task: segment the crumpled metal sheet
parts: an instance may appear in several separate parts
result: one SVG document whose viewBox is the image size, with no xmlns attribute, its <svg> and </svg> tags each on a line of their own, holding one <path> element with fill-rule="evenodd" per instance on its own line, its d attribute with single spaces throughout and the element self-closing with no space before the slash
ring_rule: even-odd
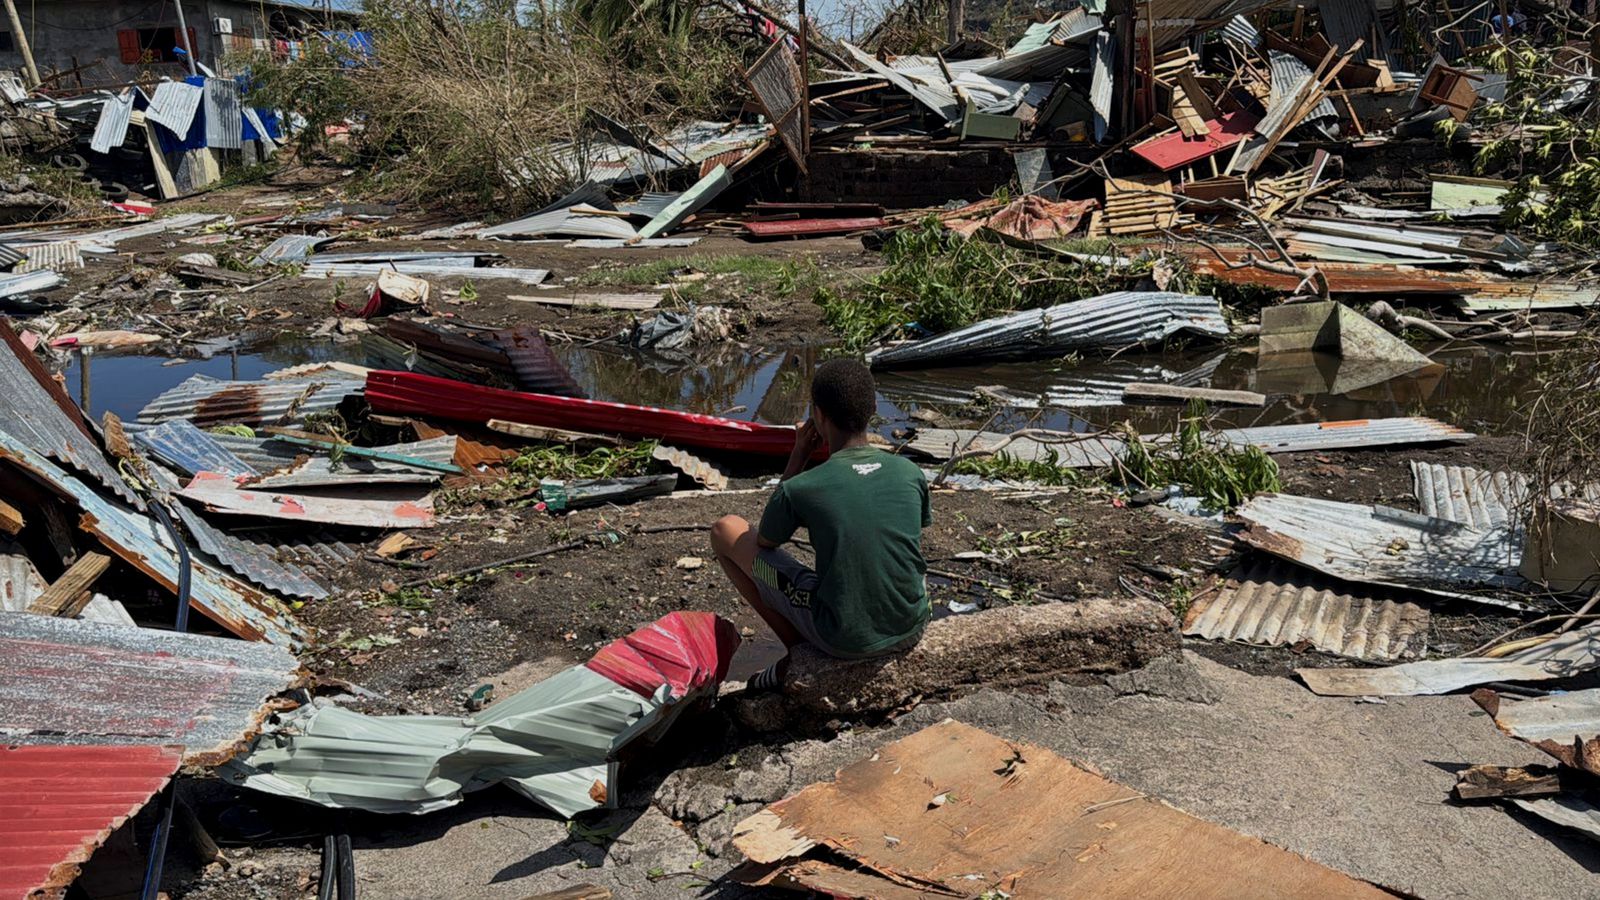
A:
<svg viewBox="0 0 1600 900">
<path fill-rule="evenodd" d="M 1028 310 L 990 319 L 923 340 L 874 350 L 866 358 L 873 368 L 931 364 L 945 361 L 1049 356 L 1085 349 L 1118 349 L 1160 341 L 1179 333 L 1223 338 L 1230 331 L 1215 297 L 1153 291 L 1123 291 L 1037 310 Z"/>
<path fill-rule="evenodd" d="M 532 286 L 545 281 L 549 274 L 548 270 L 507 267 L 479 267 L 436 262 L 352 263 L 333 263 L 319 262 L 314 256 L 299 273 L 303 278 L 374 278 L 386 270 L 417 276 L 505 279 L 515 280 Z"/>
<path fill-rule="evenodd" d="M 0 298 L 17 297 L 50 290 L 65 283 L 66 279 L 57 271 L 38 271 L 8 274 L 0 277 Z"/>
<path fill-rule="evenodd" d="M 587 394 L 555 355 L 536 327 L 520 326 L 488 333 L 482 337 L 483 342 L 503 352 L 516 376 L 518 384 L 522 389 L 537 393 L 586 399 Z"/>
<path fill-rule="evenodd" d="M 413 467 L 403 463 L 346 455 L 336 465 L 328 453 L 268 437 L 246 437 L 227 435 L 213 435 L 217 445 L 251 466 L 253 473 L 265 476 L 255 484 L 261 487 L 322 486 L 391 483 L 426 483 L 439 480 L 439 470 Z M 450 435 L 419 441 L 372 448 L 437 464 L 453 464 L 457 446 L 457 436 Z M 208 471 L 228 473 L 223 468 Z"/>
<path fill-rule="evenodd" d="M 1509 557 L 1505 529 L 1478 530 L 1457 523 L 1392 508 L 1354 504 L 1284 494 L 1262 494 L 1241 505 L 1236 513 L 1249 526 L 1238 537 L 1249 545 L 1332 576 L 1355 582 L 1383 585 L 1516 610 L 1531 609 L 1527 604 L 1491 595 L 1439 588 L 1439 584 L 1482 589 L 1517 589 L 1527 584 L 1515 570 L 1518 559 Z"/>
<path fill-rule="evenodd" d="M 255 734 L 267 714 L 266 701 L 298 682 L 299 663 L 287 649 L 269 644 L 154 629 L 125 627 L 43 616 L 0 615 L 0 657 L 9 663 L 0 669 L 0 744 L 44 745 L 123 744 L 182 745 L 186 765 L 216 765 L 232 755 Z"/>
<path fill-rule="evenodd" d="M 123 429 L 130 439 L 163 462 L 189 477 L 204 471 L 218 472 L 231 475 L 258 475 L 258 470 L 218 443 L 217 436 L 199 429 L 189 419 L 177 418 L 154 425 L 124 422 Z"/>
<path fill-rule="evenodd" d="M 334 706 L 309 705 L 286 715 L 250 751 L 230 762 L 220 773 L 231 783 L 324 806 L 382 812 L 425 813 L 456 804 L 464 793 L 501 783 L 563 816 L 618 804 L 616 752 L 639 736 L 665 727 L 691 701 L 716 690 L 740 641 L 732 624 L 706 612 L 674 612 L 601 650 L 590 663 L 573 667 L 497 703 L 474 717 L 426 716 L 366 716 Z"/>
<path fill-rule="evenodd" d="M 115 555 L 146 574 L 170 592 L 176 592 L 179 573 L 177 554 L 164 528 L 151 519 L 113 503 L 6 432 L 0 430 L 0 459 L 7 459 L 77 502 L 84 514 L 80 526 L 95 536 Z M 295 647 L 304 643 L 305 631 L 278 598 L 257 589 L 199 560 L 191 566 L 191 605 L 239 637 Z"/>
<path fill-rule="evenodd" d="M 1296 673 L 1316 694 L 1328 696 L 1401 696 L 1441 694 L 1471 686 L 1504 681 L 1543 681 L 1570 677 L 1600 667 L 1600 625 L 1570 631 L 1549 641 L 1500 658 L 1468 657 L 1420 661 L 1379 669 L 1297 669 Z"/>
<path fill-rule="evenodd" d="M 1500 730 L 1549 754 L 1567 766 L 1600 775 L 1600 687 L 1526 699 L 1509 699 L 1487 689 L 1475 691 L 1472 698 L 1491 715 Z"/>
<path fill-rule="evenodd" d="M 652 451 L 652 458 L 667 463 L 690 477 L 694 481 L 712 491 L 727 489 L 730 477 L 723 468 L 712 462 L 697 456 L 687 450 L 658 443 Z"/>
<path fill-rule="evenodd" d="M 73 235 L 71 238 L 87 248 L 91 245 L 110 248 L 123 241 L 147 237 L 172 231 L 185 230 L 223 218 L 220 214 L 200 213 L 182 213 L 153 219 L 139 223 L 93 232 Z"/>
<path fill-rule="evenodd" d="M 205 78 L 203 90 L 203 105 L 207 147 L 238 150 L 242 148 L 243 121 L 238 84 L 230 78 Z"/>
<path fill-rule="evenodd" d="M 1184 617 L 1183 634 L 1267 646 L 1295 645 L 1303 640 L 1322 651 L 1359 659 L 1387 661 L 1421 658 L 1425 653 L 1430 617 L 1428 610 L 1414 603 L 1352 595 L 1343 585 L 1286 562 L 1256 562 L 1226 580 L 1215 593 L 1197 598 Z"/>
<path fill-rule="evenodd" d="M 289 262 L 302 262 L 318 249 L 334 240 L 332 237 L 317 235 L 282 235 L 261 250 L 251 263 L 252 267 Z"/>
<path fill-rule="evenodd" d="M 1600 808 L 1574 794 L 1532 800 L 1517 798 L 1509 798 L 1516 806 L 1550 822 L 1582 832 L 1592 839 L 1600 842 Z"/>
<path fill-rule="evenodd" d="M 98 443 L 90 434 L 77 408 L 5 321 L 0 318 L 0 398 L 0 430 L 32 449 L 89 476 L 137 508 L 143 509 L 143 503 L 107 460 Z"/>
<path fill-rule="evenodd" d="M 14 271 L 18 273 L 48 270 L 60 272 L 84 268 L 81 243 L 74 240 L 63 240 L 28 245 L 22 249 L 27 258 L 15 267 Z"/>
<path fill-rule="evenodd" d="M 205 92 L 201 87 L 181 81 L 161 81 L 150 96 L 150 104 L 146 111 L 147 121 L 160 125 L 181 138 L 187 135 Z"/>
<path fill-rule="evenodd" d="M 91 140 L 91 149 L 97 153 L 109 153 L 111 149 L 122 145 L 126 139 L 137 89 L 128 89 L 105 100 Z"/>
</svg>

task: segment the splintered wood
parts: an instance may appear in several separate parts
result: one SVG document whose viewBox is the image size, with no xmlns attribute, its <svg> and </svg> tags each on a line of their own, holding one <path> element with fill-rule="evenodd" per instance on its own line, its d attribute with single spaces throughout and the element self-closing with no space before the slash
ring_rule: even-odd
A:
<svg viewBox="0 0 1600 900">
<path fill-rule="evenodd" d="M 1176 200 L 1170 180 L 1160 175 L 1144 175 L 1126 178 L 1111 178 L 1106 181 L 1106 197 L 1103 211 L 1096 215 L 1090 229 L 1091 234 L 1098 236 L 1149 233 L 1175 227 L 1179 220 Z"/>
<path fill-rule="evenodd" d="M 1016 900 L 1070 896 L 1106 898 L 1184 897 L 1194 900 L 1248 897 L 1303 898 L 1388 898 L 1387 892 L 1262 841 L 1200 819 L 1080 767 L 1042 747 L 1008 741 L 951 719 L 881 748 L 873 757 L 842 769 L 833 783 L 814 784 L 746 819 L 735 830 L 733 842 L 754 865 L 737 874 L 748 883 L 817 891 L 837 897 L 885 898 L 1006 896 Z"/>
</svg>

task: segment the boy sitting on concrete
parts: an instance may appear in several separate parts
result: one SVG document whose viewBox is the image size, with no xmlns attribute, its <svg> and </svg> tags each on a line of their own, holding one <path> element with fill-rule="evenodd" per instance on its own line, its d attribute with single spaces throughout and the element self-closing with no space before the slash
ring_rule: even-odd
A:
<svg viewBox="0 0 1600 900">
<path fill-rule="evenodd" d="M 832 657 L 851 659 L 875 657 L 908 648 L 919 639 L 930 613 L 919 533 L 932 522 L 926 477 L 912 462 L 869 445 L 866 429 L 877 405 L 871 371 L 855 360 L 833 359 L 818 367 L 812 385 L 813 417 L 798 427 L 795 449 L 755 531 L 745 519 L 729 514 L 712 525 L 711 544 L 720 564 L 744 600 L 765 620 L 787 648 L 806 641 Z M 807 528 L 818 566 L 813 572 L 780 548 L 801 527 Z M 777 688 L 787 665 L 788 656 L 749 679 L 749 688 Z M 830 452 L 828 460 L 806 472 L 809 459 L 824 443 Z"/>
</svg>

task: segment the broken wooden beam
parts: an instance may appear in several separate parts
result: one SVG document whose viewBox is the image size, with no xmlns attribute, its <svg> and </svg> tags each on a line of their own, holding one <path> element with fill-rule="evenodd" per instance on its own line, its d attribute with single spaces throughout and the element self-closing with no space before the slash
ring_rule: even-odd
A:
<svg viewBox="0 0 1600 900">
<path fill-rule="evenodd" d="M 499 419 L 490 419 L 486 424 L 490 429 L 515 436 L 533 440 L 555 443 L 594 443 L 614 446 L 621 443 L 620 439 L 614 436 L 602 435 L 508 421 Z"/>
<path fill-rule="evenodd" d="M 0 500 L 0 532 L 12 537 L 16 536 L 25 525 L 24 515 L 16 508 L 3 500 Z"/>
<path fill-rule="evenodd" d="M 1492 765 L 1475 765 L 1459 773 L 1455 791 L 1458 799 L 1486 799 L 1508 797 L 1550 796 L 1562 793 L 1563 789 L 1560 776 L 1555 767 L 1538 765 L 1523 767 L 1504 767 Z"/>
<path fill-rule="evenodd" d="M 29 605 L 28 612 L 37 614 L 69 618 L 76 618 L 92 599 L 91 587 L 110 565 L 110 556 L 92 551 L 85 553 L 54 582 Z"/>
<path fill-rule="evenodd" d="M 1045 683 L 1064 676 L 1113 674 L 1143 667 L 1156 658 L 1179 652 L 1180 641 L 1170 611 L 1148 600 L 1090 599 L 1075 602 L 999 608 L 930 622 L 918 644 L 906 653 L 866 660 L 843 660 L 829 657 L 805 643 L 794 648 L 782 688 L 786 698 L 811 712 L 830 716 L 888 712 L 916 698 L 951 697 L 982 687 L 1001 687 Z"/>
<path fill-rule="evenodd" d="M 1131 405 L 1138 404 L 1184 402 L 1191 400 L 1200 400 L 1222 406 L 1260 407 L 1265 405 L 1266 397 L 1262 394 L 1249 391 L 1225 390 L 1158 383 L 1135 382 L 1124 385 L 1121 402 Z"/>
</svg>

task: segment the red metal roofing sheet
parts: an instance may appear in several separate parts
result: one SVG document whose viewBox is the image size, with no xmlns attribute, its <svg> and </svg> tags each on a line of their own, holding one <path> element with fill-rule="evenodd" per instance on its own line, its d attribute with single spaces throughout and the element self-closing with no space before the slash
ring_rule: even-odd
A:
<svg viewBox="0 0 1600 900">
<path fill-rule="evenodd" d="M 877 217 L 859 217 L 855 218 L 828 218 L 755 220 L 744 222 L 743 226 L 750 235 L 755 237 L 812 236 L 843 234 L 883 227 L 886 223 L 884 219 Z"/>
<path fill-rule="evenodd" d="M 672 410 L 497 389 L 408 372 L 370 371 L 365 392 L 367 401 L 376 412 L 431 416 L 449 420 L 482 423 L 494 419 L 593 433 L 616 434 L 664 440 L 674 445 L 787 457 L 794 445 L 794 429 Z"/>
<path fill-rule="evenodd" d="M 1211 133 L 1191 138 L 1184 136 L 1181 131 L 1148 140 L 1130 148 L 1133 153 L 1164 171 L 1188 165 L 1232 147 L 1249 135 L 1258 122 L 1257 117 L 1247 111 L 1239 110 L 1217 119 L 1206 121 Z"/>
<path fill-rule="evenodd" d="M 60 897 L 78 876 L 79 868 L 108 837 L 152 798 L 167 782 L 181 761 L 182 747 L 144 746 L 0 746 L 0 900 Z"/>
<path fill-rule="evenodd" d="M 587 668 L 645 697 L 651 697 L 663 685 L 670 686 L 673 700 L 680 699 L 699 688 L 720 683 L 726 675 L 731 659 L 740 642 L 736 629 L 730 622 L 708 612 L 678 611 L 666 615 L 657 621 L 607 645 L 585 664 Z"/>
</svg>

